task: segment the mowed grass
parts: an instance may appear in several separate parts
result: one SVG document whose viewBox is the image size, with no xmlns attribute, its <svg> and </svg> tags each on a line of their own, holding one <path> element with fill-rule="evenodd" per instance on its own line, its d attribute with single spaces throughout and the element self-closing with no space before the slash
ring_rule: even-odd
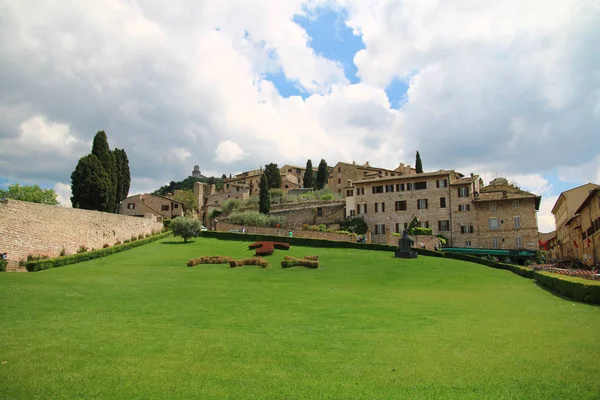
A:
<svg viewBox="0 0 600 400">
<path fill-rule="evenodd" d="M 136 249 L 89 262 L 36 273 L 0 273 L 0 398 L 161 399 L 394 399 L 398 398 L 517 399 L 598 399 L 600 395 L 600 308 L 559 298 L 519 276 L 472 263 L 424 257 L 413 260 L 393 259 L 391 252 L 293 247 L 288 251 L 275 250 L 269 269 L 246 267 L 231 269 L 224 265 L 206 265 L 188 269 L 186 260 L 203 255 L 251 256 L 246 243 L 200 238 L 186 245 L 171 237 Z M 279 263 L 284 255 L 302 256 L 319 254 L 321 266 L 317 271 L 303 268 L 281 269 Z"/>
</svg>

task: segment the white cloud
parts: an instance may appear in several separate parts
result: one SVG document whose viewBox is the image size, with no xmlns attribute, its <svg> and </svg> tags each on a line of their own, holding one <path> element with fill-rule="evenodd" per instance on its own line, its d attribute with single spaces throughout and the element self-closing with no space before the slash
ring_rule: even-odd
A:
<svg viewBox="0 0 600 400">
<path fill-rule="evenodd" d="M 70 200 L 71 194 L 71 185 L 59 182 L 54 185 L 54 190 L 57 194 L 57 199 L 60 204 L 65 207 L 73 207 Z"/>
<path fill-rule="evenodd" d="M 237 143 L 230 140 L 226 140 L 218 144 L 215 153 L 215 161 L 221 163 L 231 163 L 242 160 L 246 155 L 246 154 L 241 147 Z"/>
<path fill-rule="evenodd" d="M 543 233 L 551 232 L 551 231 L 555 230 L 555 220 L 553 215 L 551 211 L 559 196 L 547 196 L 542 198 L 540 209 L 537 215 L 538 221 L 538 230 Z"/>
</svg>

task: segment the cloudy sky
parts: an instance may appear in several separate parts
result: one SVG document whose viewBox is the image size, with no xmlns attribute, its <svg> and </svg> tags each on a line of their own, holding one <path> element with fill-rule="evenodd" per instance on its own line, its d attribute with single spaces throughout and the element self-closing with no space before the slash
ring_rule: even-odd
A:
<svg viewBox="0 0 600 400">
<path fill-rule="evenodd" d="M 1 0 L 0 23 L 0 187 L 17 182 L 55 188 L 66 206 L 70 193 L 70 175 L 78 159 L 90 151 L 92 138 L 98 130 L 106 130 L 110 146 L 126 149 L 132 172 L 132 193 L 151 191 L 170 181 L 186 178 L 197 163 L 205 175 L 240 172 L 272 162 L 304 165 L 307 159 L 364 163 L 392 169 L 401 162 L 414 165 L 415 151 L 420 150 L 425 170 L 450 169 L 481 174 L 486 182 L 501 175 L 544 197 L 538 218 L 541 232 L 554 229 L 550 209 L 560 192 L 587 182 L 600 182 L 600 2 L 592 0 L 306 0 L 173 0 L 168 2 L 153 0 Z"/>
</svg>

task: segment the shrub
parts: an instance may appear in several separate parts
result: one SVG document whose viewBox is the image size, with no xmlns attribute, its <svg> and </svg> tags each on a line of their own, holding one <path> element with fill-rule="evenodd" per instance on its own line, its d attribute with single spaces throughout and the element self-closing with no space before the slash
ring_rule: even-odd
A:
<svg viewBox="0 0 600 400">
<path fill-rule="evenodd" d="M 0 260 L 0 272 L 2 272 L 6 271 L 7 266 L 8 262 L 5 260 Z"/>
<path fill-rule="evenodd" d="M 103 246 L 103 248 L 107 248 L 111 246 L 107 243 L 106 242 Z"/>
<path fill-rule="evenodd" d="M 284 218 L 265 214 L 262 214 L 257 211 L 235 211 L 230 214 L 229 218 L 229 222 L 233 224 L 243 225 L 247 226 L 264 227 L 276 227 L 276 225 L 283 226 L 284 222 Z"/>
<path fill-rule="evenodd" d="M 207 257 L 202 257 L 194 259 L 189 260 L 187 263 L 187 267 L 192 267 L 201 264 L 228 264 L 232 259 L 232 257 L 226 256 L 205 256 Z"/>
<path fill-rule="evenodd" d="M 115 243 L 115 245 L 119 245 L 123 243 L 119 240 L 118 239 Z"/>
<path fill-rule="evenodd" d="M 249 258 L 237 260 L 233 260 L 229 261 L 229 264 L 231 268 L 247 265 L 254 265 L 259 266 L 263 268 L 265 268 L 268 266 L 268 262 L 264 259 L 260 257 L 251 257 L 253 258 Z"/>
<path fill-rule="evenodd" d="M 237 199 L 228 199 L 223 203 L 222 208 L 222 212 L 226 213 L 227 214 L 231 213 L 234 209 L 238 209 L 241 205 L 242 204 L 241 200 Z"/>
<path fill-rule="evenodd" d="M 67 255 L 67 252 L 65 247 L 63 246 L 61 249 L 60 253 L 59 254 L 61 257 Z"/>
<path fill-rule="evenodd" d="M 132 242 L 137 240 L 137 236 L 135 235 L 131 235 L 131 238 L 130 239 Z"/>
<path fill-rule="evenodd" d="M 144 236 L 144 238 L 147 238 L 151 236 L 151 234 L 150 233 L 146 233 Z"/>
<path fill-rule="evenodd" d="M 412 235 L 432 235 L 432 229 L 430 228 L 415 227 L 415 228 L 410 229 L 408 233 Z"/>
<path fill-rule="evenodd" d="M 80 245 L 77 251 L 78 255 L 79 253 L 83 253 L 87 252 L 88 248 L 86 246 L 82 245 Z"/>
<path fill-rule="evenodd" d="M 129 239 L 125 239 L 123 242 L 123 244 L 130 243 L 130 240 Z"/>
<path fill-rule="evenodd" d="M 89 252 L 84 252 L 55 258 L 35 260 L 35 261 L 26 262 L 22 260 L 23 264 L 18 265 L 25 265 L 28 272 L 34 272 L 52 268 L 54 268 L 90 260 L 130 249 L 136 247 L 161 239 L 170 235 L 172 233 L 168 232 L 163 234 L 154 236 L 150 238 L 130 243 L 124 243 L 118 246 L 114 246 Z"/>
<path fill-rule="evenodd" d="M 348 217 L 344 219 L 340 225 L 340 228 L 345 231 L 353 232 L 359 235 L 364 235 L 368 230 L 368 226 L 366 222 L 363 217 L 359 216 L 354 216 L 352 217 Z"/>
<path fill-rule="evenodd" d="M 600 282 L 576 277 L 555 274 L 555 273 L 536 271 L 533 273 L 533 277 L 538 284 L 560 295 L 579 301 L 597 304 L 600 304 Z"/>
<path fill-rule="evenodd" d="M 137 238 L 139 240 L 144 238 L 146 236 L 142 233 L 138 235 Z"/>
<path fill-rule="evenodd" d="M 305 256 L 301 259 L 307 260 L 316 261 L 318 261 L 318 256 L 316 255 L 312 256 Z M 289 256 L 284 256 L 284 260 L 298 260 L 298 258 L 297 257 Z"/>
<path fill-rule="evenodd" d="M 437 237 L 440 241 L 441 245 L 444 246 L 449 242 L 449 240 L 446 236 L 442 234 L 438 234 Z"/>
<path fill-rule="evenodd" d="M 164 221 L 163 219 L 163 230 L 166 229 L 170 229 L 171 221 L 173 221 L 169 219 L 165 219 Z"/>
<path fill-rule="evenodd" d="M 20 259 L 18 263 L 19 266 L 22 267 L 26 266 L 27 262 L 25 259 Z"/>
<path fill-rule="evenodd" d="M 47 255 L 38 255 L 28 254 L 27 257 L 27 261 L 33 261 L 38 260 L 47 259 L 50 257 Z"/>
<path fill-rule="evenodd" d="M 318 267 L 318 261 L 309 260 L 305 259 L 297 259 L 293 260 L 285 260 L 281 261 L 281 264 L 282 268 L 289 268 L 297 266 L 301 266 L 313 269 L 317 269 Z"/>
<path fill-rule="evenodd" d="M 327 228 L 325 224 L 322 224 L 318 225 L 318 231 L 323 232 L 324 232 L 328 229 Z"/>
<path fill-rule="evenodd" d="M 178 217 L 173 219 L 171 225 L 171 229 L 175 236 L 179 236 L 183 238 L 185 243 L 189 238 L 197 237 L 201 235 L 201 224 L 199 220 L 182 217 Z"/>
</svg>

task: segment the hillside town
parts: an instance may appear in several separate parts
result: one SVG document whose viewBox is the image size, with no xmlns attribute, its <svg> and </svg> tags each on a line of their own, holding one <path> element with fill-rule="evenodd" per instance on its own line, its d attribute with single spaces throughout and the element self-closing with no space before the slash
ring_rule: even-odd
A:
<svg viewBox="0 0 600 400">
<path fill-rule="evenodd" d="M 386 244 L 386 237 L 404 232 L 414 218 L 418 219 L 419 227 L 430 229 L 433 236 L 440 236 L 447 239 L 446 247 L 466 248 L 546 250 L 549 259 L 577 261 L 589 266 L 598 263 L 600 251 L 600 239 L 596 237 L 600 222 L 600 186 L 591 183 L 562 193 L 552 211 L 556 219 L 556 231 L 545 234 L 539 233 L 536 214 L 540 208 L 541 196 L 524 190 L 504 178 L 496 178 L 486 184 L 479 175 L 465 175 L 454 170 L 442 170 L 418 173 L 416 168 L 401 163 L 394 169 L 376 167 L 367 162 L 363 164 L 339 162 L 328 169 L 326 188 L 332 195 L 328 200 L 275 204 L 270 214 L 285 216 L 282 228 L 299 229 L 308 225 L 324 225 L 329 229 L 338 229 L 344 218 L 360 216 L 367 222 L 369 242 Z M 259 193 L 259 183 L 264 170 L 260 168 L 224 178 L 219 189 L 213 184 L 195 182 L 193 192 L 198 205 L 193 214 L 209 229 L 215 229 L 215 221 L 227 221 L 227 215 L 222 213 L 224 204 L 232 199 L 247 202 Z M 121 204 L 121 214 L 136 216 L 153 216 L 163 220 L 184 215 L 184 204 L 174 199 L 175 192 L 165 196 L 138 194 L 127 197 Z M 280 191 L 285 195 L 300 195 L 313 190 L 303 188 L 306 167 L 286 164 L 279 168 L 281 180 Z M 195 166 L 190 176 L 201 178 L 199 166 Z"/>
</svg>

